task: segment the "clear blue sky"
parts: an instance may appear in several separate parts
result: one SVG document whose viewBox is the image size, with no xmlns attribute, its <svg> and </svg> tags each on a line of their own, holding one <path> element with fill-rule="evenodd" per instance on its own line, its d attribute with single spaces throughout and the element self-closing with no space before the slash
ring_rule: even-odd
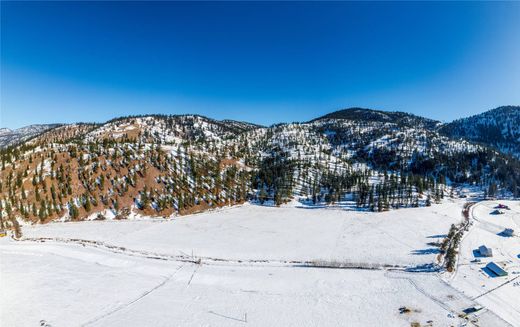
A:
<svg viewBox="0 0 520 327">
<path fill-rule="evenodd" d="M 197 113 L 220 119 L 229 118 L 265 124 L 308 120 L 331 111 L 352 106 L 405 111 L 446 121 L 508 104 L 520 105 L 520 3 L 508 2 L 419 3 L 403 2 L 263 3 L 241 2 L 184 3 L 180 2 L 9 2 L 1 1 L 1 100 L 0 127 L 14 128 L 33 123 L 88 121 L 103 121 L 122 115 L 152 113 Z"/>
</svg>

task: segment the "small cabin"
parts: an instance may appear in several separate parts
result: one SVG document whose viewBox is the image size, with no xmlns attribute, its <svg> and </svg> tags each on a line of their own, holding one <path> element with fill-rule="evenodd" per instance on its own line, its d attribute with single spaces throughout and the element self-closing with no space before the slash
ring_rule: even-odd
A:
<svg viewBox="0 0 520 327">
<path fill-rule="evenodd" d="M 499 204 L 494 208 L 499 209 L 505 209 L 510 210 L 510 209 L 507 205 L 501 204 Z"/>
<path fill-rule="evenodd" d="M 7 232 L 4 230 L 0 230 L 0 237 L 3 237 L 7 236 Z"/>
<path fill-rule="evenodd" d="M 486 268 L 487 268 L 495 274 L 500 277 L 503 277 L 508 275 L 508 273 L 501 267 L 493 262 L 491 262 L 487 264 Z"/>
<path fill-rule="evenodd" d="M 510 237 L 513 236 L 514 232 L 514 230 L 510 228 L 506 228 L 502 233 L 502 235 Z"/>
<path fill-rule="evenodd" d="M 492 249 L 487 247 L 484 245 L 483 245 L 479 247 L 479 252 L 481 256 L 486 257 L 492 257 L 493 255 Z"/>
</svg>

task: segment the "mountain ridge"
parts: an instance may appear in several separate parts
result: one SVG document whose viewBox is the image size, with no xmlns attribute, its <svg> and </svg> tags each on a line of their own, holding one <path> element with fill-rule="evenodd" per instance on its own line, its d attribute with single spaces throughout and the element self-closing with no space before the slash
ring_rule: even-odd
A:
<svg viewBox="0 0 520 327">
<path fill-rule="evenodd" d="M 457 137 L 458 133 L 450 133 L 446 131 L 453 125 L 465 121 L 474 120 L 480 117 L 490 116 L 496 113 L 502 113 L 505 109 L 516 113 L 520 112 L 520 106 L 510 105 L 495 108 L 481 113 L 466 117 L 459 118 L 447 123 L 442 123 L 441 121 L 403 111 L 387 111 L 383 110 L 359 107 L 351 107 L 334 111 L 307 121 L 295 122 L 298 123 L 310 123 L 321 120 L 336 119 L 359 121 L 364 120 L 386 122 L 400 124 L 411 125 L 418 122 L 422 125 L 431 128 L 439 128 L 446 136 Z M 205 120 L 223 124 L 232 124 L 243 127 L 244 129 L 261 128 L 265 128 L 266 126 L 259 124 L 231 119 L 224 119 L 220 120 L 197 114 L 176 114 L 172 115 L 160 114 L 145 114 L 141 115 L 133 115 L 116 117 L 102 123 L 87 123 L 81 122 L 65 124 L 58 123 L 50 124 L 31 124 L 14 130 L 4 127 L 0 129 L 0 136 L 13 133 L 21 133 L 33 129 L 40 129 L 42 133 L 47 129 L 66 125 L 83 124 L 102 125 L 127 119 L 145 117 L 198 117 Z M 271 126 L 285 125 L 290 123 L 279 122 L 281 123 L 273 123 Z M 0 147 L 5 146 L 0 139 Z"/>
<path fill-rule="evenodd" d="M 468 117 L 455 120 L 452 122 L 444 125 L 438 130 L 443 134 L 452 138 L 465 139 L 487 145 L 493 147 L 502 152 L 507 153 L 520 158 L 520 106 L 502 106 L 479 114 Z"/>
<path fill-rule="evenodd" d="M 418 123 L 424 126 L 428 126 L 432 128 L 441 123 L 435 120 L 420 116 L 410 113 L 398 111 L 385 111 L 374 109 L 355 107 L 335 111 L 313 119 L 310 122 L 329 119 L 337 119 L 357 121 L 377 121 L 381 122 L 401 124 L 410 126 Z"/>
<path fill-rule="evenodd" d="M 64 125 L 56 123 L 57 124 L 34 124 L 18 128 L 13 130 L 8 128 L 0 128 L 0 148 L 8 146 L 12 146 L 25 141 L 42 133 L 46 131 Z"/>
<path fill-rule="evenodd" d="M 18 145 L 1 149 L 2 173 L 0 179 L 0 218 L 19 222 L 43 223 L 58 219 L 67 220 L 102 219 L 109 217 L 120 219 L 141 215 L 166 217 L 186 214 L 249 201 L 279 205 L 291 199 L 315 203 L 332 203 L 350 200 L 359 210 L 382 211 L 401 208 L 430 205 L 445 196 L 453 196 L 451 186 L 462 183 L 479 188 L 488 195 L 507 194 L 518 196 L 520 192 L 520 161 L 494 147 L 464 139 L 458 139 L 440 132 L 443 127 L 436 121 L 404 113 L 386 113 L 355 108 L 331 113 L 308 122 L 279 124 L 266 127 L 228 120 L 220 121 L 198 115 L 151 115 L 119 117 L 102 124 L 69 124 L 48 129 Z"/>
</svg>

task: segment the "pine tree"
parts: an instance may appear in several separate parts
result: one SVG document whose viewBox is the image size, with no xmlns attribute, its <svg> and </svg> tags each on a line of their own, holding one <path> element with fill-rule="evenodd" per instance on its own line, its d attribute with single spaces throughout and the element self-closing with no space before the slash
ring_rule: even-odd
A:
<svg viewBox="0 0 520 327">
<path fill-rule="evenodd" d="M 69 214 L 72 220 L 76 220 L 78 218 L 79 214 L 78 208 L 75 205 L 71 199 L 68 204 L 69 210 Z"/>
<path fill-rule="evenodd" d="M 91 211 L 91 205 L 90 198 L 88 194 L 85 194 L 84 197 L 84 208 L 87 213 Z"/>
</svg>

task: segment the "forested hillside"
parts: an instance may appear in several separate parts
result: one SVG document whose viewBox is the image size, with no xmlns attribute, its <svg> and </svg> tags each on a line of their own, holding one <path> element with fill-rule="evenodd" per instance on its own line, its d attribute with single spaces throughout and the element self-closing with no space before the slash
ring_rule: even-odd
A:
<svg viewBox="0 0 520 327">
<path fill-rule="evenodd" d="M 104 124 L 77 124 L 56 126 L 17 146 L 1 149 L 0 208 L 2 228 L 27 223 L 44 223 L 52 220 L 125 219 L 140 216 L 168 217 L 251 201 L 261 204 L 279 205 L 293 198 L 308 204 L 327 204 L 349 201 L 360 209 L 376 211 L 430 205 L 451 193 L 451 185 L 463 183 L 479 186 L 488 195 L 506 194 L 519 195 L 520 161 L 484 144 L 446 136 L 448 128 L 433 120 L 398 112 L 391 113 L 354 108 L 336 112 L 305 123 L 280 124 L 267 127 L 232 120 L 220 121 L 196 115 L 165 116 L 161 115 L 116 118 Z"/>
<path fill-rule="evenodd" d="M 520 158 L 520 106 L 504 106 L 473 116 L 457 120 L 443 126 L 440 130 L 441 133 L 454 138 L 470 140 L 494 147 L 505 153 L 508 153 Z"/>
</svg>

